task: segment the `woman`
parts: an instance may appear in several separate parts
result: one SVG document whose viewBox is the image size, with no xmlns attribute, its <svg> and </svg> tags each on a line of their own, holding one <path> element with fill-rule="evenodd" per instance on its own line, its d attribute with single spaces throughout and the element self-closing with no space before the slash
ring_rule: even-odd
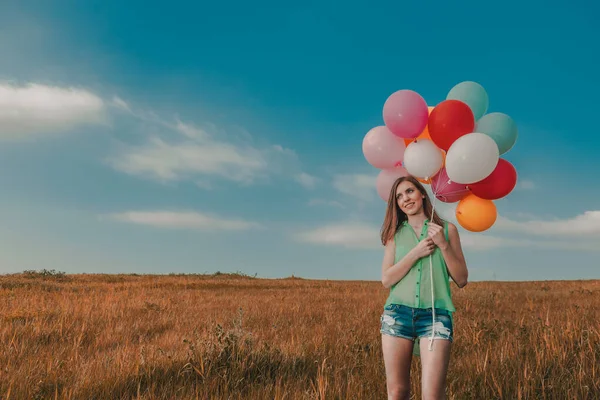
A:
<svg viewBox="0 0 600 400">
<path fill-rule="evenodd" d="M 381 320 L 382 347 L 387 379 L 388 399 L 410 399 L 410 369 L 413 352 L 421 357 L 422 373 L 422 395 L 424 399 L 445 399 L 446 376 L 449 362 L 453 331 L 452 314 L 455 310 L 451 297 L 449 276 L 460 289 L 467 284 L 468 272 L 456 226 L 441 219 L 434 210 L 428 195 L 422 184 L 413 176 L 397 178 L 392 187 L 381 233 L 381 240 L 385 247 L 382 265 L 382 284 L 390 290 Z"/>
</svg>

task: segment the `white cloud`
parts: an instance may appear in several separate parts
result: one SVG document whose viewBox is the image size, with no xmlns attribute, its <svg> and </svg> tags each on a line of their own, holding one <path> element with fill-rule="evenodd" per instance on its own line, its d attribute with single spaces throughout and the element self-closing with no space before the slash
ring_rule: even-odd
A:
<svg viewBox="0 0 600 400">
<path fill-rule="evenodd" d="M 117 153 L 107 158 L 107 162 L 115 169 L 133 175 L 164 181 L 189 180 L 204 188 L 212 188 L 216 180 L 226 180 L 246 185 L 278 175 L 291 177 L 305 188 L 314 188 L 319 179 L 300 170 L 298 158 L 295 152 L 280 145 L 256 145 L 246 132 L 242 138 L 227 137 L 223 134 L 215 134 L 217 127 L 202 128 L 177 120 L 169 121 L 150 111 L 137 110 L 128 102 L 116 95 L 106 101 L 90 91 L 78 88 L 50 86 L 34 83 L 21 86 L 0 82 L 0 136 L 22 138 L 52 132 L 64 132 L 83 125 L 105 123 L 109 115 L 114 116 L 120 113 L 134 122 L 139 122 L 137 129 L 143 130 L 147 139 L 144 143 L 132 145 L 122 144 Z"/>
<path fill-rule="evenodd" d="M 199 141 L 205 141 L 210 139 L 210 136 L 207 131 L 200 129 L 189 124 L 186 124 L 178 120 L 176 127 L 176 129 L 190 139 L 193 139 Z"/>
<path fill-rule="evenodd" d="M 115 97 L 112 104 L 142 122 L 144 127 L 152 132 L 145 143 L 133 145 L 122 145 L 118 152 L 105 160 L 115 169 L 128 174 L 164 182 L 188 180 L 195 182 L 199 187 L 207 189 L 213 188 L 215 183 L 220 180 L 235 182 L 245 186 L 261 181 L 266 181 L 275 176 L 290 176 L 306 188 L 313 188 L 318 179 L 300 171 L 298 157 L 294 151 L 275 144 L 256 145 L 249 134 L 245 133 L 239 137 L 233 137 L 217 131 L 215 126 L 207 125 L 203 128 L 178 120 L 170 122 L 151 112 L 134 110 L 127 102 Z"/>
<path fill-rule="evenodd" d="M 95 94 L 87 90 L 73 87 L 61 87 L 30 83 L 23 86 L 19 86 L 7 83 L 0 83 L 0 135 L 4 137 L 20 138 L 52 132 L 64 132 L 81 125 L 103 123 L 105 119 L 104 110 L 104 101 Z"/>
<path fill-rule="evenodd" d="M 362 174 L 338 174 L 333 176 L 333 187 L 342 193 L 356 198 L 363 201 L 370 201 L 375 199 L 376 191 L 376 181 L 377 177 L 376 175 Z"/>
<path fill-rule="evenodd" d="M 497 248 L 524 247 L 535 249 L 565 250 L 570 251 L 600 251 L 600 247 L 594 242 L 589 240 L 585 241 L 568 241 L 544 240 L 535 240 L 523 238 L 515 239 L 488 235 L 480 233 L 473 233 L 467 232 L 461 234 L 461 244 L 467 249 L 475 251 L 484 251 Z"/>
<path fill-rule="evenodd" d="M 299 183 L 304 187 L 308 189 L 314 189 L 319 180 L 319 179 L 313 176 L 303 172 L 298 174 L 295 177 L 296 181 Z"/>
<path fill-rule="evenodd" d="M 320 245 L 331 245 L 357 249 L 381 249 L 383 248 L 379 240 L 379 229 L 367 224 L 359 223 L 342 223 L 338 224 L 332 224 L 323 226 L 310 230 L 298 233 L 294 237 L 296 241 Z"/>
<path fill-rule="evenodd" d="M 308 204 L 310 206 L 316 206 L 323 205 L 342 208 L 346 208 L 343 204 L 337 201 L 321 199 L 311 199 Z"/>
<path fill-rule="evenodd" d="M 270 171 L 268 167 L 273 158 L 273 152 L 268 149 L 259 150 L 250 146 L 242 147 L 219 141 L 207 141 L 202 143 L 186 140 L 172 143 L 155 136 L 150 139 L 145 145 L 129 148 L 121 154 L 108 160 L 113 167 L 123 172 L 133 175 L 144 176 L 164 181 L 191 179 L 206 175 L 247 184 L 251 183 L 256 179 L 266 176 Z"/>
<path fill-rule="evenodd" d="M 519 232 L 539 236 L 559 236 L 582 237 L 590 235 L 600 235 L 600 211 L 587 211 L 582 214 L 571 218 L 546 220 L 532 219 L 520 221 L 512 220 L 499 216 L 493 228 L 499 230 Z"/>
<path fill-rule="evenodd" d="M 371 224 L 361 223 L 332 223 L 301 232 L 293 236 L 296 241 L 318 245 L 335 246 L 358 249 L 381 249 L 379 238 L 380 227 Z M 540 239 L 536 240 L 520 237 L 504 237 L 493 235 L 487 232 L 481 232 L 477 233 L 465 231 L 460 225 L 456 225 L 460 232 L 461 243 L 465 251 L 485 251 L 502 248 L 518 248 L 547 249 L 578 251 L 600 251 L 600 246 L 593 240 L 580 240 L 576 241 Z"/>
<path fill-rule="evenodd" d="M 484 251 L 497 248 L 506 247 L 520 247 L 528 245 L 520 240 L 506 238 L 488 235 L 483 233 L 460 232 L 461 244 L 465 250 L 480 251 Z"/>
<path fill-rule="evenodd" d="M 527 190 L 532 190 L 536 188 L 536 186 L 534 182 L 529 180 L 521 180 L 520 182 L 519 180 L 518 186 L 520 189 Z"/>
<path fill-rule="evenodd" d="M 207 190 L 212 190 L 214 187 L 212 183 L 207 179 L 200 178 L 195 181 L 195 182 L 198 187 Z"/>
<path fill-rule="evenodd" d="M 121 213 L 111 214 L 107 217 L 118 221 L 151 226 L 160 228 L 183 229 L 192 229 L 214 231 L 238 231 L 261 228 L 261 226 L 257 223 L 241 219 L 228 219 L 209 214 L 189 211 L 182 212 L 168 211 L 128 211 Z"/>
<path fill-rule="evenodd" d="M 293 237 L 300 242 L 322 245 L 340 246 L 348 248 L 363 249 L 383 249 L 380 240 L 380 227 L 363 223 L 335 223 L 329 224 L 299 233 Z M 461 233 L 461 242 L 464 248 L 475 251 L 483 251 L 495 248 L 511 246 L 524 246 L 521 241 L 479 234 L 469 233 Z"/>
<path fill-rule="evenodd" d="M 124 100 L 117 96 L 114 96 L 110 104 L 111 105 L 120 109 L 127 112 L 132 113 L 132 111 L 128 103 L 124 101 Z"/>
</svg>

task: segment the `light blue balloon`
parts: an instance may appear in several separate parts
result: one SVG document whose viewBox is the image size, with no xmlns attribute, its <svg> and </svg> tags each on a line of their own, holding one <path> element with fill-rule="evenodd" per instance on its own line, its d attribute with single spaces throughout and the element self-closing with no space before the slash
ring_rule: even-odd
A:
<svg viewBox="0 0 600 400">
<path fill-rule="evenodd" d="M 489 136 L 497 143 L 500 155 L 504 154 L 510 150 L 516 142 L 518 135 L 517 125 L 511 117 L 503 113 L 495 112 L 483 116 L 478 122 L 477 120 L 475 131 Z"/>
<path fill-rule="evenodd" d="M 478 83 L 471 81 L 466 81 L 458 84 L 451 89 L 447 96 L 446 100 L 459 100 L 467 104 L 471 109 L 474 115 L 476 121 L 482 117 L 487 112 L 489 105 L 489 98 L 485 89 Z"/>
</svg>

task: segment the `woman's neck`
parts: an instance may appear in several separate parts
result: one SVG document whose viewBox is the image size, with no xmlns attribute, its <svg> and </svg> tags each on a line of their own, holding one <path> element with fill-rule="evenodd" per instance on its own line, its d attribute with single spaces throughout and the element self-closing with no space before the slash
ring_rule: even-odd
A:
<svg viewBox="0 0 600 400">
<path fill-rule="evenodd" d="M 418 226 L 423 224 L 426 218 L 424 212 L 420 212 L 419 214 L 413 215 L 408 216 L 408 223 L 413 226 Z"/>
</svg>

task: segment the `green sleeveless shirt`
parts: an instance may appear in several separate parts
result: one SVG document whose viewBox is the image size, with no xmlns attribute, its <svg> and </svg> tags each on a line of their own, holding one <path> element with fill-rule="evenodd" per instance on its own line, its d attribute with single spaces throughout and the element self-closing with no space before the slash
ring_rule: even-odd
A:
<svg viewBox="0 0 600 400">
<path fill-rule="evenodd" d="M 390 292 L 385 305 L 398 304 L 416 308 L 431 308 L 432 301 L 431 290 L 431 281 L 430 260 L 429 256 L 419 259 L 404 277 L 390 288 Z M 456 310 L 451 298 L 450 281 L 446 264 L 440 249 L 437 246 L 431 256 L 431 263 L 433 267 L 433 281 L 435 308 L 447 310 L 452 321 L 452 313 Z M 418 237 L 408 222 L 404 221 L 394 236 L 395 248 L 395 264 L 399 261 L 422 240 L 427 238 L 428 219 L 426 219 Z M 445 237 L 449 242 L 448 229 L 448 223 L 444 223 L 444 231 Z M 419 341 L 415 341 L 414 354 L 419 356 Z"/>
</svg>

